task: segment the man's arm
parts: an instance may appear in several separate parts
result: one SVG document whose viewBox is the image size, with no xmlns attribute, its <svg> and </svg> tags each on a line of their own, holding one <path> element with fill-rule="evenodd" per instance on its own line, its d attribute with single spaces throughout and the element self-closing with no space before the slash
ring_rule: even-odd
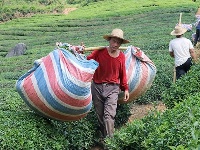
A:
<svg viewBox="0 0 200 150">
<path fill-rule="evenodd" d="M 198 61 L 197 60 L 196 53 L 194 49 L 190 49 L 189 52 L 190 50 L 190 54 L 194 62 Z"/>
<path fill-rule="evenodd" d="M 124 95 L 124 99 L 122 100 L 127 101 L 129 100 L 129 91 L 127 90 L 125 90 Z"/>
</svg>

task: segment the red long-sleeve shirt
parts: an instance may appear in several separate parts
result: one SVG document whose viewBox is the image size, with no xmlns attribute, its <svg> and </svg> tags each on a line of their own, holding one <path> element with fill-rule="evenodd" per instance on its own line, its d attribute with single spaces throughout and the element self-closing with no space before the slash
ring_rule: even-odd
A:
<svg viewBox="0 0 200 150">
<path fill-rule="evenodd" d="M 96 60 L 99 64 L 99 65 L 93 76 L 93 81 L 96 83 L 115 83 L 120 84 L 120 89 L 123 91 L 128 90 L 127 77 L 126 78 L 125 60 L 125 56 L 123 52 L 120 52 L 119 56 L 115 58 L 110 56 L 107 50 L 107 48 L 106 48 L 102 50 L 95 50 L 89 55 L 87 57 L 88 60 L 92 59 Z"/>
</svg>

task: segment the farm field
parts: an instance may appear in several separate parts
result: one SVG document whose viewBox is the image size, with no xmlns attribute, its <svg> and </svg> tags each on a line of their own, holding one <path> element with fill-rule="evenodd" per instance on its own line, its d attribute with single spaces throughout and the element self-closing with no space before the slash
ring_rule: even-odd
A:
<svg viewBox="0 0 200 150">
<path fill-rule="evenodd" d="M 36 114 L 28 108 L 17 92 L 15 86 L 17 80 L 30 69 L 32 68 L 34 61 L 47 55 L 56 48 L 56 42 L 69 43 L 73 45 L 80 45 L 83 41 L 86 47 L 101 46 L 107 45 L 107 41 L 102 38 L 103 34 L 108 34 L 114 28 L 119 28 L 123 29 L 125 36 L 131 43 L 122 46 L 128 46 L 132 45 L 140 48 L 155 64 L 157 69 L 157 73 L 153 83 L 147 91 L 133 103 L 120 105 L 118 108 L 118 114 L 116 117 L 116 134 L 113 139 L 107 139 L 106 144 L 110 150 L 137 149 L 172 149 L 176 150 L 187 149 L 200 149 L 200 132 L 199 111 L 200 107 L 199 102 L 199 84 L 200 79 L 198 72 L 200 68 L 198 62 L 194 67 L 193 71 L 175 84 L 173 83 L 174 67 L 174 60 L 169 56 L 168 47 L 169 41 L 174 37 L 169 34 L 178 22 L 180 13 L 182 13 L 182 23 L 191 24 L 195 22 L 195 14 L 200 3 L 200 1 L 179 0 L 160 1 L 162 0 L 126 0 L 122 1 L 114 0 L 106 0 L 84 4 L 66 4 L 60 0 L 58 4 L 42 6 L 42 5 L 28 16 L 24 17 L 19 17 L 4 21 L 0 23 L 0 130 L 0 147 L 3 149 L 27 149 L 84 150 L 89 150 L 98 145 L 98 138 L 96 117 L 92 108 L 86 117 L 78 121 L 70 122 L 64 122 L 46 119 Z M 27 45 L 27 50 L 23 56 L 5 57 L 10 50 L 18 43 L 23 43 Z M 161 111 L 161 114 L 152 108 L 160 104 L 168 106 L 167 112 Z M 195 32 L 194 26 L 191 32 L 185 32 L 185 37 L 191 39 L 191 35 Z M 132 110 L 133 106 L 137 106 L 139 112 L 138 117 L 133 114 L 137 109 Z M 5 6 L 8 2 L 2 8 L 6 7 L 11 11 L 16 10 L 9 5 Z M 151 109 L 149 116 L 146 111 L 151 104 Z M 28 9 L 27 3 L 23 1 L 24 9 Z M 144 111 L 139 110 L 139 106 L 145 106 Z M 33 2 L 32 7 L 36 8 L 38 4 Z M 140 117 L 141 113 L 147 117 Z M 179 104 L 175 105 L 172 99 Z M 132 114 L 132 122 L 129 121 Z M 176 121 L 171 118 L 178 119 Z M 148 125 L 148 129 L 144 128 Z M 47 13 L 40 13 L 43 11 Z"/>
</svg>

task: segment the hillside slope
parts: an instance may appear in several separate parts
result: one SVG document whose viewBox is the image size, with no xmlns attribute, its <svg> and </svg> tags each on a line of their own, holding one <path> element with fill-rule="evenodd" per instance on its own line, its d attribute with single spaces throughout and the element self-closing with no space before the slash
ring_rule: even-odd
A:
<svg viewBox="0 0 200 150">
<path fill-rule="evenodd" d="M 47 55 L 50 52 L 55 49 L 55 42 L 67 42 L 74 45 L 78 45 L 83 41 L 87 47 L 108 45 L 106 41 L 101 37 L 105 34 L 108 34 L 114 27 L 122 28 L 125 33 L 125 37 L 131 41 L 130 45 L 140 47 L 155 63 L 158 70 L 156 78 L 151 88 L 140 100 L 145 103 L 152 102 L 156 102 L 160 100 L 160 94 L 172 84 L 173 70 L 173 61 L 168 54 L 168 42 L 173 38 L 170 34 L 179 18 L 179 14 L 183 12 L 182 23 L 193 23 L 195 19 L 194 15 L 200 3 L 198 0 L 197 2 L 182 0 L 170 0 L 166 1 L 158 0 L 126 0 L 122 1 L 116 0 L 107 0 L 94 3 L 91 3 L 86 6 L 77 9 L 66 15 L 60 11 L 64 9 L 63 5 L 58 7 L 48 6 L 37 8 L 36 5 L 20 4 L 20 11 L 29 12 L 31 7 L 37 11 L 41 9 L 41 13 L 32 15 L 28 17 L 18 18 L 7 21 L 0 24 L 0 117 L 0 147 L 6 149 L 20 149 L 22 147 L 37 149 L 88 149 L 94 144 L 97 136 L 95 132 L 93 121 L 96 119 L 86 118 L 78 122 L 66 122 L 48 121 L 38 116 L 31 110 L 25 104 L 15 89 L 15 84 L 19 77 L 28 71 L 33 65 L 33 61 Z M 18 43 L 25 43 L 27 46 L 27 51 L 23 56 L 15 57 L 5 58 L 6 54 Z M 43 13 L 47 10 L 54 10 L 54 8 L 58 9 L 57 13 L 53 14 Z M 125 117 L 120 117 L 115 119 L 119 125 Z M 192 32 L 186 32 L 185 36 L 190 38 L 194 28 Z M 5 13 L 5 16 L 9 16 L 4 9 L 1 11 Z M 13 11 L 19 6 L 14 4 Z M 6 9 L 12 10 L 11 5 Z M 95 114 L 91 111 L 90 115 Z"/>
</svg>

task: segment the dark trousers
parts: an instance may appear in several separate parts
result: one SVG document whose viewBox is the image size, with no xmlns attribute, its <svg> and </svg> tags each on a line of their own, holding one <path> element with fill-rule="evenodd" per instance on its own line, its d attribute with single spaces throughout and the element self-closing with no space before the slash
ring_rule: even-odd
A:
<svg viewBox="0 0 200 150">
<path fill-rule="evenodd" d="M 100 127 L 100 130 L 104 138 L 107 136 L 112 137 L 114 130 L 114 121 L 116 113 L 117 105 L 119 91 L 119 85 L 117 84 L 106 84 L 108 83 L 97 84 L 93 82 L 91 88 L 92 94 L 92 98 L 94 106 L 97 116 Z"/>
<path fill-rule="evenodd" d="M 194 41 L 194 45 L 195 47 L 199 39 L 200 35 L 200 29 L 196 29 L 196 35 Z"/>
<path fill-rule="evenodd" d="M 177 67 L 176 68 L 176 79 L 178 79 L 183 75 L 187 73 L 190 69 L 190 68 L 192 65 L 192 59 L 191 58 L 187 58 L 189 59 L 183 64 Z"/>
</svg>

